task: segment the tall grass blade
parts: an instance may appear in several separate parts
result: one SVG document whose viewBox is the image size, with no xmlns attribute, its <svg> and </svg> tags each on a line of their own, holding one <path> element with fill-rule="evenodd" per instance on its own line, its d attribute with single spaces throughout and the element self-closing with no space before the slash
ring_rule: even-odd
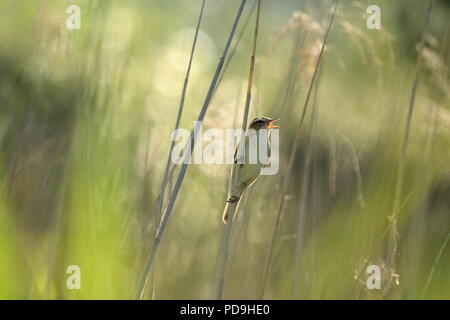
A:
<svg viewBox="0 0 450 320">
<path fill-rule="evenodd" d="M 326 31 L 316 63 L 313 75 L 309 85 L 300 120 L 294 140 L 282 186 L 281 193 L 279 200 L 279 203 L 275 218 L 275 222 L 271 236 L 262 275 L 262 280 L 261 289 L 259 297 L 263 299 L 270 267 L 272 263 L 273 252 L 283 210 L 290 176 L 299 144 L 300 140 L 300 133 L 301 133 L 305 117 L 308 107 L 312 91 L 318 74 L 319 68 L 323 55 L 336 14 L 339 3 L 339 0 L 337 0 Z"/>
<path fill-rule="evenodd" d="M 181 119 L 183 111 L 185 98 L 187 90 L 192 63 L 197 41 L 199 31 L 203 15 L 206 0 L 203 0 L 202 3 L 196 27 L 188 64 L 184 81 L 181 95 L 179 105 L 178 112 L 173 132 L 177 132 Z M 164 200 L 165 191 L 169 180 L 169 172 L 171 161 L 172 152 L 176 141 L 176 136 L 172 138 L 172 141 L 169 149 L 169 153 L 167 158 L 163 176 L 159 198 L 159 211 L 162 211 Z"/>
<path fill-rule="evenodd" d="M 392 223 L 387 256 L 387 266 L 390 273 L 389 279 L 385 288 L 385 292 L 388 292 L 392 286 L 392 278 L 395 273 L 395 261 L 398 248 L 399 236 L 398 225 L 397 227 L 398 220 L 399 206 L 401 201 L 401 197 L 403 186 L 403 180 L 405 168 L 405 160 L 409 141 L 410 131 L 419 81 L 422 69 L 423 57 L 423 52 L 425 45 L 425 41 L 431 14 L 433 5 L 433 0 L 429 0 L 427 12 L 425 16 L 425 20 L 423 24 L 418 56 L 417 55 L 415 74 L 409 102 L 408 111 L 402 147 L 399 160 L 399 167 L 397 173 L 393 210 L 391 215 L 389 218 L 391 225 Z"/>
<path fill-rule="evenodd" d="M 228 223 L 224 225 L 224 230 L 218 257 L 217 268 L 217 272 L 218 278 L 215 296 L 216 299 L 223 299 L 226 268 L 229 254 L 229 247 L 234 216 L 231 216 Z M 261 0 L 258 0 L 254 33 L 252 53 L 250 61 L 250 68 L 249 73 L 246 99 L 242 123 L 242 130 L 241 142 L 242 144 L 245 140 L 244 134 L 247 127 L 250 105 L 252 94 L 252 90 L 255 62 L 256 51 L 260 17 L 261 5 Z M 239 177 L 240 166 L 236 166 L 236 173 L 233 177 Z M 233 185 L 233 181 L 230 183 Z M 237 212 L 235 210 L 233 214 Z"/>
<path fill-rule="evenodd" d="M 146 283 L 157 253 L 162 238 L 169 219 L 171 215 L 188 166 L 190 161 L 197 137 L 198 132 L 196 129 L 191 133 L 192 141 L 187 142 L 192 144 L 192 148 L 186 154 L 174 187 L 173 189 L 166 209 L 159 225 L 153 246 L 147 259 L 138 285 L 135 297 L 137 299 L 142 299 L 144 296 Z M 198 123 L 203 121 L 207 111 L 215 88 L 226 57 L 242 13 L 246 0 L 242 0 L 239 7 L 229 35 L 221 57 L 217 66 L 215 73 L 211 82 L 201 110 L 197 119 Z"/>
</svg>

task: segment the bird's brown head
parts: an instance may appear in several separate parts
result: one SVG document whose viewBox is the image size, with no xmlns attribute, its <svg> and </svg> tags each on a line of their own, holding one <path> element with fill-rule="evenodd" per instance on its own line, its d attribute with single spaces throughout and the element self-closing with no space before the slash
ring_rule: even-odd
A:
<svg viewBox="0 0 450 320">
<path fill-rule="evenodd" d="M 249 129 L 259 130 L 262 129 L 266 129 L 271 130 L 269 129 L 279 128 L 279 126 L 273 124 L 274 122 L 280 120 L 278 119 L 274 119 L 266 117 L 259 117 L 261 118 L 257 118 L 253 119 L 249 126 Z"/>
</svg>

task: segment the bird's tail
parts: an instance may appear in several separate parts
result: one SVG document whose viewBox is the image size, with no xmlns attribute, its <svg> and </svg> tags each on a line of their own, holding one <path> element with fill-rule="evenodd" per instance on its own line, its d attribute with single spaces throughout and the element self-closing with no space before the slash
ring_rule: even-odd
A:
<svg viewBox="0 0 450 320">
<path fill-rule="evenodd" d="M 240 196 L 234 195 L 232 195 L 227 201 L 224 210 L 222 218 L 223 223 L 225 224 L 229 221 L 230 217 L 233 218 L 240 201 L 241 194 L 238 195 Z"/>
</svg>

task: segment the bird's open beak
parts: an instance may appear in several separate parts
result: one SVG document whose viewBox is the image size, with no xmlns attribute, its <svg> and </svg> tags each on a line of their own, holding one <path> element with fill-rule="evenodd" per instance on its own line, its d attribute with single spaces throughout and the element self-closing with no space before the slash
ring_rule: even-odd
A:
<svg viewBox="0 0 450 320">
<path fill-rule="evenodd" d="M 279 126 L 277 125 L 272 124 L 274 123 L 274 122 L 279 120 L 279 118 L 272 120 L 268 122 L 267 127 L 268 129 L 272 129 L 279 128 Z"/>
</svg>

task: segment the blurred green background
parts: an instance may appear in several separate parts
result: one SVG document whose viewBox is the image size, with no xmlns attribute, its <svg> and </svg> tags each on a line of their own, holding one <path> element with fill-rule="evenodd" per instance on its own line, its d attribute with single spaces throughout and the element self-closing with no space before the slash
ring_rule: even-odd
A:
<svg viewBox="0 0 450 320">
<path fill-rule="evenodd" d="M 160 216 L 155 209 L 200 7 L 201 0 L 93 0 L 0 1 L 0 247 L 0 299 L 132 299 Z M 408 146 L 406 150 L 397 228 L 400 236 L 394 268 L 385 258 L 389 248 L 389 217 L 394 211 L 397 178 L 420 41 L 428 0 L 395 0 L 359 1 L 343 0 L 340 5 L 324 55 L 285 196 L 285 205 L 273 252 L 264 298 L 283 299 L 450 299 L 450 218 L 450 96 L 448 66 L 450 59 L 450 2 L 435 0 L 427 33 Z M 235 224 L 225 286 L 225 298 L 244 299 L 260 298 L 262 274 L 290 153 L 308 88 L 334 1 L 316 0 L 263 0 L 250 118 L 258 116 L 280 117 L 280 172 L 274 176 L 262 176 L 245 195 Z M 226 198 L 229 169 L 227 165 L 190 165 L 155 263 L 145 298 L 166 299 L 208 299 L 213 297 L 216 261 L 222 229 L 221 216 Z M 237 0 L 207 0 L 193 63 L 181 125 L 190 130 L 198 114 L 239 5 Z M 204 128 L 239 128 L 242 118 L 254 23 L 254 0 L 248 0 L 232 46 L 243 35 L 217 89 L 204 122 Z M 367 290 L 365 266 L 373 264 L 380 266 L 382 273 L 382 290 Z M 366 7 L 372 4 L 380 5 L 382 30 L 366 29 Z M 70 290 L 66 288 L 67 266 L 76 265 L 81 269 L 81 290 Z M 67 6 L 74 4 L 81 8 L 81 30 L 67 29 Z"/>
</svg>

